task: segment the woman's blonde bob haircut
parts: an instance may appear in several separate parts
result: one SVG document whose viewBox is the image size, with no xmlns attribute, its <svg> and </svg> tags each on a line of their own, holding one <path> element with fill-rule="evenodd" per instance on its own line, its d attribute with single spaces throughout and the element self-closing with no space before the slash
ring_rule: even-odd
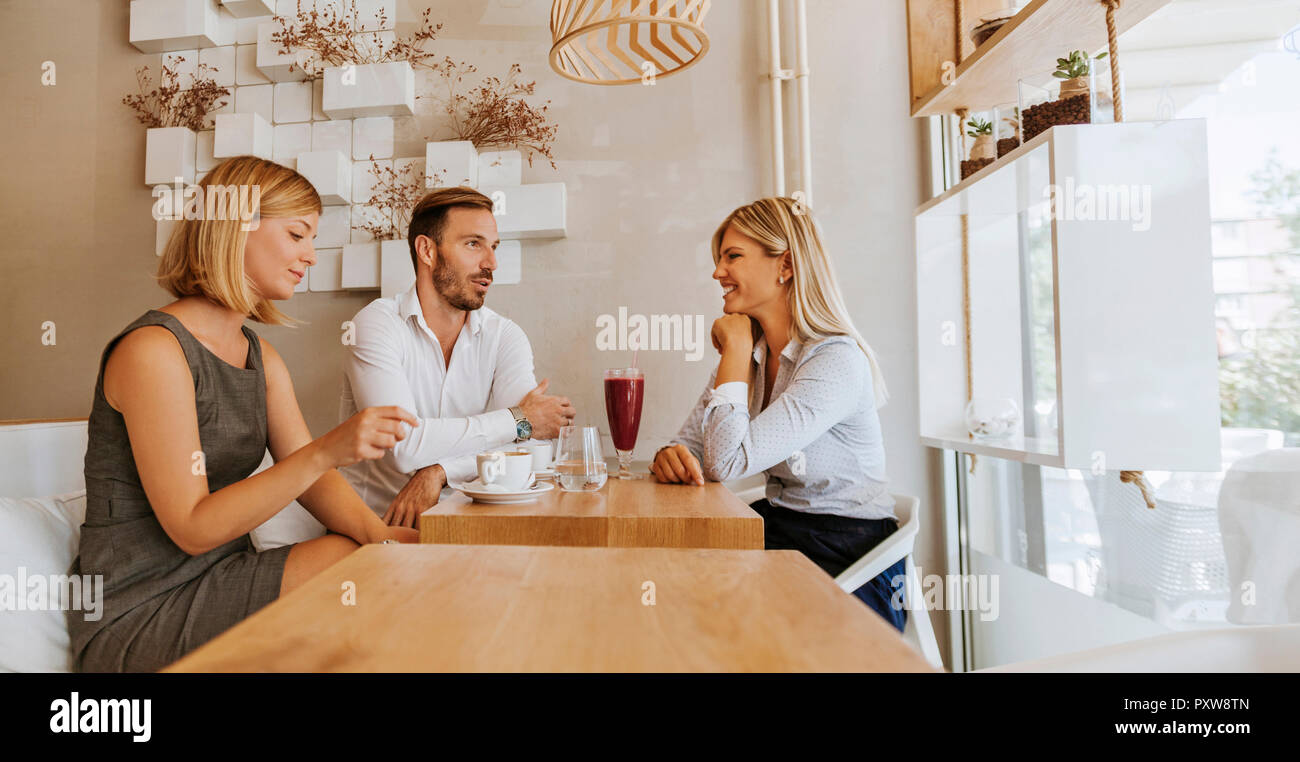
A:
<svg viewBox="0 0 1300 762">
<path fill-rule="evenodd" d="M 260 219 L 289 217 L 323 211 L 320 197 L 310 182 L 296 171 L 270 161 L 251 156 L 227 158 L 210 170 L 198 185 L 199 192 L 187 197 L 184 218 L 178 221 L 163 251 L 156 276 L 160 285 L 176 297 L 201 296 L 264 324 L 289 325 L 295 322 L 279 311 L 270 300 L 260 295 L 245 274 L 244 261 L 248 229 L 255 228 Z"/>
<path fill-rule="evenodd" d="M 869 359 L 876 407 L 882 407 L 888 400 L 888 392 L 873 351 L 854 326 L 846 308 L 832 265 L 822 243 L 810 208 L 791 197 L 761 199 L 736 209 L 719 226 L 712 239 L 712 253 L 715 266 L 720 259 L 722 239 L 729 227 L 761 244 L 769 257 L 779 257 L 789 251 L 793 275 L 788 293 L 788 302 L 792 318 L 794 335 L 803 345 L 831 336 L 851 337 Z"/>
</svg>

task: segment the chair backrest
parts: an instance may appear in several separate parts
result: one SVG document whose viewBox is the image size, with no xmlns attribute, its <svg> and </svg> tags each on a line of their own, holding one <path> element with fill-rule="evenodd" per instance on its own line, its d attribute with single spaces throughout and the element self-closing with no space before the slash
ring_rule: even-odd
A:
<svg viewBox="0 0 1300 762">
<path fill-rule="evenodd" d="M 6 423 L 0 422 L 0 497 L 40 497 L 73 492 L 84 489 L 84 459 L 87 443 L 87 419 Z"/>
<path fill-rule="evenodd" d="M 896 534 L 900 539 L 905 538 L 909 541 L 908 553 L 911 553 L 911 546 L 919 532 L 920 525 L 919 508 L 919 498 L 915 496 L 896 494 L 892 494 L 895 501 L 895 513 L 898 519 L 899 528 Z"/>
</svg>

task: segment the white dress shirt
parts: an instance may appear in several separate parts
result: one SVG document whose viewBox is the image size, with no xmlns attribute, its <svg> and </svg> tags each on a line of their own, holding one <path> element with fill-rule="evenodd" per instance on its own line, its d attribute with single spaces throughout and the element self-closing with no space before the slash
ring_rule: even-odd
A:
<svg viewBox="0 0 1300 762">
<path fill-rule="evenodd" d="M 805 346 L 792 337 L 782 351 L 770 401 L 763 405 L 768 343 L 760 338 L 754 349 L 749 382 L 729 382 L 715 388 L 717 369 L 673 443 L 683 444 L 699 459 L 706 478 L 725 482 L 765 471 L 767 477 L 766 497 L 772 504 L 798 511 L 870 519 L 895 518 L 893 500 L 888 492 L 883 438 L 876 406 L 872 362 L 851 337 L 831 336 Z"/>
<path fill-rule="evenodd" d="M 449 367 L 444 362 L 443 348 L 423 316 L 415 286 L 392 298 L 374 300 L 355 316 L 355 344 L 347 346 L 340 410 L 340 422 L 366 407 L 397 405 L 421 419 L 418 427 L 402 426 L 408 435 L 379 460 L 363 460 L 342 471 L 366 503 L 381 516 L 415 471 L 434 464 L 442 464 L 449 482 L 470 481 L 476 474 L 475 454 L 512 444 L 516 438 L 516 420 L 508 408 L 518 404 L 536 385 L 531 347 L 524 332 L 513 322 L 485 307 L 471 311 L 454 345 Z"/>
</svg>

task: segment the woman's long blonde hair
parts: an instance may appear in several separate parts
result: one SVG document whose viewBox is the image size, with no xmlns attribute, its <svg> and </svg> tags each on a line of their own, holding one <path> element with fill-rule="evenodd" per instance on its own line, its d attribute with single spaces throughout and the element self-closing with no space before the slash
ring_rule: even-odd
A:
<svg viewBox="0 0 1300 762">
<path fill-rule="evenodd" d="M 265 324 L 288 325 L 296 322 L 279 311 L 270 300 L 256 293 L 244 270 L 245 247 L 249 228 L 262 219 L 295 216 L 323 211 L 320 197 L 310 182 L 296 171 L 270 161 L 251 156 L 239 156 L 226 159 L 211 169 L 198 185 L 201 192 L 192 196 L 193 206 L 175 226 L 163 251 L 156 275 L 159 284 L 177 298 L 198 295 Z"/>
<path fill-rule="evenodd" d="M 715 265 L 721 257 L 721 242 L 729 226 L 759 243 L 770 257 L 779 257 L 789 251 L 793 273 L 788 297 L 795 335 L 803 345 L 831 336 L 851 337 L 869 359 L 876 407 L 884 406 L 888 399 L 888 392 L 874 352 L 855 328 L 847 310 L 832 266 L 821 240 L 811 209 L 790 197 L 761 199 L 736 209 L 719 226 L 712 239 L 712 252 Z"/>
</svg>

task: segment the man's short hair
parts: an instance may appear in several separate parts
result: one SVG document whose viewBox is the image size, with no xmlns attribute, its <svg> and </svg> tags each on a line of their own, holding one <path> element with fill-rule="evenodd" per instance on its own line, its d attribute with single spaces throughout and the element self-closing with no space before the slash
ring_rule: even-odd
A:
<svg viewBox="0 0 1300 762">
<path fill-rule="evenodd" d="M 492 199 L 472 188 L 461 186 L 437 189 L 427 194 L 417 203 L 412 212 L 408 232 L 408 241 L 413 267 L 418 273 L 418 257 L 415 241 L 418 236 L 425 235 L 432 239 L 436 244 L 440 244 L 445 225 L 448 210 L 455 207 L 480 208 L 492 211 L 494 207 Z"/>
</svg>

